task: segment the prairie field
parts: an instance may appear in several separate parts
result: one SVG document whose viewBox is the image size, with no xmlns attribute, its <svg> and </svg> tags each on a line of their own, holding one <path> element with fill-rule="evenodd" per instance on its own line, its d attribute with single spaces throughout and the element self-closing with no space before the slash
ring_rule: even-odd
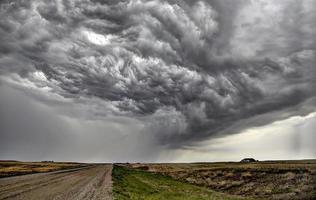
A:
<svg viewBox="0 0 316 200">
<path fill-rule="evenodd" d="M 157 173 L 148 172 L 143 170 L 138 170 L 127 168 L 126 166 L 122 166 L 114 165 L 112 176 L 113 184 L 113 195 L 114 199 L 123 200 L 162 200 L 166 199 L 171 200 L 202 200 L 217 199 L 226 200 L 245 199 L 249 199 L 246 198 L 225 194 L 211 190 L 205 187 L 197 186 L 193 184 L 188 183 L 176 180 L 168 176 Z"/>
<path fill-rule="evenodd" d="M 35 173 L 48 172 L 66 169 L 71 169 L 86 166 L 86 164 L 79 163 L 65 162 L 52 162 L 48 161 L 42 162 L 30 162 L 10 161 L 0 161 L 0 178 L 5 177 L 20 175 L 30 174 Z"/>
<path fill-rule="evenodd" d="M 248 163 L 230 162 L 208 163 L 199 163 L 149 164 L 143 164 L 139 163 L 135 164 L 126 164 L 127 167 L 138 170 L 161 174 L 169 177 L 180 182 L 187 183 L 231 195 L 256 199 L 316 199 L 316 160 L 301 160 L 299 161 L 267 161 Z"/>
<path fill-rule="evenodd" d="M 298 161 L 264 161 L 248 163 L 232 162 L 202 163 L 128 163 L 106 164 L 89 164 L 65 162 L 34 162 L 0 161 L 0 199 L 59 199 L 84 199 L 151 200 L 207 200 L 259 199 L 302 200 L 316 200 L 316 160 L 300 160 Z"/>
</svg>

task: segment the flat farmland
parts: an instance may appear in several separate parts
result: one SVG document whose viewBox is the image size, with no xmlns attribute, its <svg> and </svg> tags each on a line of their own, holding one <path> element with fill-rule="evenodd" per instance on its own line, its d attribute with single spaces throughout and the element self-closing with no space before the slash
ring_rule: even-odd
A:
<svg viewBox="0 0 316 200">
<path fill-rule="evenodd" d="M 316 199 L 316 160 L 300 160 L 296 161 L 264 161 L 248 163 L 232 162 L 204 163 L 131 163 L 109 164 L 94 164 L 43 162 L 20 162 L 8 161 L 2 162 L 0 169 L 2 173 L 0 180 L 0 199 L 24 199 L 28 200 L 41 199 L 90 199 L 95 200 L 100 199 L 137 200 L 141 199 L 160 200 L 202 200 L 217 199 L 215 200 L 251 199 L 312 200 Z"/>
<path fill-rule="evenodd" d="M 249 163 L 230 162 L 212 163 L 200 163 L 150 164 L 131 164 L 125 165 L 131 168 L 161 174 L 171 177 L 172 179 L 211 189 L 215 191 L 237 196 L 258 199 L 316 199 L 316 160 L 301 160 L 299 161 L 269 161 Z"/>
<path fill-rule="evenodd" d="M 50 172 L 54 171 L 68 169 L 72 169 L 86 166 L 88 165 L 83 163 L 65 162 L 47 162 L 49 161 L 41 162 L 30 162 L 10 161 L 0 161 L 0 178 L 14 176 L 19 175 L 23 175 L 37 173 Z"/>
</svg>

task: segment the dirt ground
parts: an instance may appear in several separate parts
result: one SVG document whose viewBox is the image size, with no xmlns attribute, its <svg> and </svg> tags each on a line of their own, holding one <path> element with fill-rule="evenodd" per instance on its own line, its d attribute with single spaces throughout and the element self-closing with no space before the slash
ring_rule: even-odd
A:
<svg viewBox="0 0 316 200">
<path fill-rule="evenodd" d="M 48 200 L 52 199 L 57 200 L 75 200 L 88 199 L 92 200 L 105 199 L 112 199 L 112 182 L 111 177 L 112 169 L 112 165 L 109 164 L 105 165 L 99 165 L 84 167 L 84 168 L 65 170 L 46 173 L 34 174 L 4 178 L 0 178 L 0 199 L 25 200 L 43 199 Z"/>
</svg>

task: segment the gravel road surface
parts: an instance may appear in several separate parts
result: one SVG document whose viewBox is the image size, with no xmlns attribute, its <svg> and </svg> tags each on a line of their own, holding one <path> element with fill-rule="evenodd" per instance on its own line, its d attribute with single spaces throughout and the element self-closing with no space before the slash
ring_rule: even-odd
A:
<svg viewBox="0 0 316 200">
<path fill-rule="evenodd" d="M 52 200 L 50 199 L 59 200 L 79 200 L 83 199 L 88 200 L 96 200 L 100 199 L 107 200 L 112 199 L 111 191 L 112 184 L 111 179 L 112 165 L 108 164 L 109 165 L 100 165 L 77 169 L 59 171 L 55 172 L 36 174 L 27 175 L 5 178 L 0 179 L 0 200 L 6 199 L 11 200 Z"/>
</svg>

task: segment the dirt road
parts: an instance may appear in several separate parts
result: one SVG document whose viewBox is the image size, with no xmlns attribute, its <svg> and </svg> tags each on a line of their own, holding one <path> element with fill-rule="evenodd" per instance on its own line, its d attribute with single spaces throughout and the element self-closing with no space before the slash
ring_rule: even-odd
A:
<svg viewBox="0 0 316 200">
<path fill-rule="evenodd" d="M 94 200 L 103 199 L 107 200 L 112 198 L 111 191 L 112 187 L 111 178 L 112 165 L 102 165 L 92 166 L 85 168 L 69 170 L 38 174 L 34 174 L 14 177 L 0 179 L 0 200 L 4 199 L 35 200 L 47 200 L 51 199 L 58 200 L 74 200 L 89 199 Z"/>
</svg>

